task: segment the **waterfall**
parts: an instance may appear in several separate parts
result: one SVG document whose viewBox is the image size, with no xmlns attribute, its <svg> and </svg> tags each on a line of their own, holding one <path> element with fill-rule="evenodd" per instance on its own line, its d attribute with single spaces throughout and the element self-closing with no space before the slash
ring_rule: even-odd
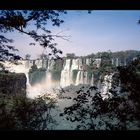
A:
<svg viewBox="0 0 140 140">
<path fill-rule="evenodd" d="M 76 80 L 76 85 L 82 84 L 80 83 L 81 77 L 81 71 L 78 71 L 77 77 Z"/>
<path fill-rule="evenodd" d="M 72 76 L 71 69 L 71 59 L 67 59 L 66 62 L 65 66 L 64 67 L 64 68 L 61 73 L 60 86 L 65 87 L 65 86 L 69 86 L 72 82 L 71 76 L 72 78 L 71 74 Z"/>
<path fill-rule="evenodd" d="M 47 68 L 48 66 L 48 59 L 43 59 L 42 62 L 42 68 Z"/>
<path fill-rule="evenodd" d="M 82 70 L 82 59 L 78 59 L 80 58 L 76 59 L 72 59 L 74 60 L 68 59 L 67 58 L 63 71 L 62 69 L 61 76 L 60 85 L 63 87 L 68 86 L 72 84 L 73 84 L 82 83 L 83 85 L 84 81 L 84 73 L 81 71 L 78 72 L 76 77 L 77 77 L 76 80 L 76 82 L 74 83 L 73 78 L 73 71 L 76 70 Z M 78 80 L 79 76 L 77 76 L 80 75 L 80 78 L 78 82 Z"/>
<path fill-rule="evenodd" d="M 104 82 L 102 83 L 101 94 L 103 98 L 104 99 L 110 97 L 108 96 L 112 94 L 108 91 L 112 88 L 112 78 L 113 74 L 108 74 L 110 75 L 105 75 L 104 78 Z"/>
<path fill-rule="evenodd" d="M 74 59 L 72 60 L 71 71 L 74 70 L 78 70 L 79 64 L 79 59 Z"/>
<path fill-rule="evenodd" d="M 100 82 L 102 81 L 98 80 L 98 76 L 96 73 L 96 71 L 88 71 L 87 66 L 90 62 L 90 59 L 85 59 L 83 62 L 81 57 L 76 59 L 66 59 L 64 67 L 62 71 L 58 72 L 60 73 L 61 72 L 61 76 L 60 81 L 56 81 L 53 76 L 54 76 L 55 69 L 56 71 L 58 67 L 56 64 L 56 61 L 52 60 L 49 60 L 48 62 L 47 69 L 48 70 L 44 71 L 42 81 L 36 82 L 35 85 L 31 86 L 29 80 L 29 67 L 31 66 L 27 67 L 27 62 L 27 61 L 22 61 L 21 60 L 21 64 L 17 65 L 9 63 L 11 62 L 6 62 L 5 65 L 9 71 L 19 73 L 25 73 L 27 80 L 27 93 L 32 94 L 34 97 L 33 93 L 38 94 L 38 92 L 41 93 L 49 88 L 49 89 L 59 85 L 63 87 L 70 86 L 71 84 L 76 85 L 82 84 L 97 85 L 99 88 L 102 94 L 103 98 L 107 98 L 109 94 L 110 94 L 109 89 L 111 89 L 112 83 L 112 78 L 113 74 L 107 75 L 104 76 L 104 79 L 103 86 Z M 31 77 L 39 76 L 42 71 L 37 71 L 40 73 L 36 73 Z M 38 61 L 37 59 L 36 65 L 37 63 L 38 67 L 41 65 L 41 61 L 40 60 Z M 116 58 L 116 63 L 118 62 Z M 29 62 L 34 62 L 32 61 L 28 61 Z M 33 63 L 28 63 L 28 64 L 32 64 Z"/>
<path fill-rule="evenodd" d="M 71 64 L 71 59 L 67 59 L 66 62 L 66 66 L 65 64 L 64 70 L 68 70 L 69 71 L 71 67 L 70 62 Z"/>
<path fill-rule="evenodd" d="M 111 62 L 112 60 L 112 65 L 114 65 L 114 59 L 112 57 Z"/>
<path fill-rule="evenodd" d="M 38 79 L 37 77 L 39 77 L 40 73 L 42 76 L 42 70 L 33 73 L 31 77 L 33 77 L 30 79 L 37 79 L 39 80 L 34 80 L 36 81 L 35 84 L 44 84 L 45 81 L 46 87 L 49 87 L 55 84 L 54 83 L 63 87 L 70 86 L 68 85 L 88 84 L 93 85 L 93 75 L 90 74 L 87 70 L 87 65 L 89 65 L 91 59 L 84 59 L 83 61 L 83 58 L 77 58 L 75 59 L 66 59 L 64 63 L 65 64 L 63 69 L 61 70 L 61 65 L 59 69 L 60 71 L 60 72 L 58 71 L 58 67 L 59 63 L 56 65 L 57 62 L 53 60 L 41 61 L 43 60 L 30 60 L 20 61 L 21 64 L 17 65 L 11 64 L 12 65 L 11 67 L 9 63 L 8 61 L 5 65 L 7 64 L 7 67 L 10 67 L 9 70 L 9 71 L 19 73 L 25 73 L 27 80 L 27 85 L 29 86 L 30 85 L 29 76 L 29 70 L 33 64 L 36 64 L 38 68 L 41 68 L 46 66 L 46 73 L 44 76 L 42 81 Z M 54 77 L 56 76 L 57 72 L 59 72 L 60 76 L 60 81 L 57 81 Z M 61 62 L 60 64 L 62 64 Z M 61 75 L 60 73 L 61 72 Z"/>
<path fill-rule="evenodd" d="M 71 84 L 70 78 L 71 80 L 70 71 L 66 70 L 62 70 L 61 75 L 60 85 L 63 87 L 68 86 Z"/>
<path fill-rule="evenodd" d="M 7 62 L 3 63 L 6 69 L 11 72 L 20 73 L 24 73 L 27 79 L 26 84 L 27 85 L 29 86 L 30 85 L 29 80 L 29 76 L 28 71 L 29 73 L 29 68 L 26 67 L 30 67 L 26 64 L 30 64 L 28 62 L 30 61 L 18 61 L 18 64 L 17 65 L 13 63 L 6 61 Z"/>
<path fill-rule="evenodd" d="M 89 79 L 88 74 L 88 72 L 86 71 L 80 70 L 82 71 L 78 71 L 78 72 L 75 85 L 82 84 L 87 84 L 92 85 L 90 84 L 94 82 L 90 82 L 93 80 L 91 79 Z"/>
<path fill-rule="evenodd" d="M 78 65 L 78 69 L 80 70 L 83 70 L 82 58 L 81 60 L 79 57 L 78 61 L 79 59 L 78 63 L 79 61 Z"/>
<path fill-rule="evenodd" d="M 79 71 L 81 72 L 80 77 L 80 83 L 83 84 L 84 84 L 84 71 Z"/>
<path fill-rule="evenodd" d="M 87 58 L 86 61 L 86 65 L 90 65 L 91 61 L 91 59 Z"/>
<path fill-rule="evenodd" d="M 31 86 L 29 80 L 29 75 L 27 71 L 25 74 L 26 76 L 26 80 L 27 78 L 26 84 L 27 86 Z"/>
<path fill-rule="evenodd" d="M 29 68 L 29 64 L 30 62 L 31 61 L 27 60 L 25 62 L 25 68 L 29 69 L 27 68 Z"/>
<path fill-rule="evenodd" d="M 80 72 L 79 70 L 77 76 L 76 81 L 76 85 L 83 84 L 84 84 L 84 71 L 82 69 Z"/>
<path fill-rule="evenodd" d="M 37 68 L 42 68 L 42 64 L 43 64 L 41 59 L 39 59 L 35 61 L 35 63 L 37 66 Z"/>
<path fill-rule="evenodd" d="M 84 73 L 84 79 L 83 84 L 88 84 L 89 83 L 88 78 L 88 72 L 86 70 Z"/>
<path fill-rule="evenodd" d="M 25 60 L 25 67 L 26 69 L 30 69 L 33 65 L 33 60 Z M 23 60 L 23 62 L 24 62 L 24 61 Z"/>
<path fill-rule="evenodd" d="M 116 60 L 116 67 L 119 66 L 119 61 L 117 57 Z"/>
<path fill-rule="evenodd" d="M 127 65 L 126 60 L 125 58 L 124 60 L 124 66 L 126 66 Z"/>
<path fill-rule="evenodd" d="M 90 85 L 93 86 L 94 84 L 94 74 L 92 74 Z"/>
<path fill-rule="evenodd" d="M 71 62 L 74 62 L 72 63 L 72 67 L 71 71 L 74 70 L 78 70 L 77 77 L 76 75 L 76 80 L 74 84 L 77 85 L 85 83 L 86 82 L 86 78 L 85 81 L 84 83 L 84 74 L 83 68 L 82 59 L 79 58 L 77 59 Z"/>
<path fill-rule="evenodd" d="M 72 59 L 74 60 L 68 59 L 67 58 L 63 69 L 61 73 L 60 86 L 64 87 L 67 86 L 71 85 L 72 83 L 73 85 L 86 84 L 93 85 L 94 81 L 93 83 L 93 78 L 92 74 L 90 78 L 89 76 L 89 72 L 87 70 L 87 65 L 91 65 L 90 64 L 91 59 L 87 58 L 89 59 L 85 59 L 83 62 L 82 58 L 78 58 L 76 59 Z M 73 79 L 74 76 L 74 81 Z"/>
<path fill-rule="evenodd" d="M 84 71 L 84 84 L 86 84 L 91 85 L 91 81 L 92 77 L 90 79 L 88 75 L 89 72 L 88 71 Z"/>
<path fill-rule="evenodd" d="M 51 59 L 51 60 L 48 61 L 48 68 L 47 69 L 51 71 L 52 70 L 53 70 L 55 63 L 55 61 Z"/>
</svg>

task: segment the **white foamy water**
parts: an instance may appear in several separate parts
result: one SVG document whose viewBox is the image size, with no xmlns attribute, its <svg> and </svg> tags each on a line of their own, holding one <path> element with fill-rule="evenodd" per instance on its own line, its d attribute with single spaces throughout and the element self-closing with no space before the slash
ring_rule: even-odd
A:
<svg viewBox="0 0 140 140">
<path fill-rule="evenodd" d="M 71 67 L 71 59 L 67 59 L 66 62 L 66 63 L 63 70 L 62 70 L 61 74 L 60 85 L 63 87 L 69 86 L 72 82 L 71 75 L 71 69 L 70 71 Z"/>
<path fill-rule="evenodd" d="M 110 73 L 112 74 L 106 75 L 104 76 L 104 80 L 102 84 L 101 93 L 101 95 L 103 98 L 104 99 L 108 98 L 111 94 L 109 91 L 112 87 L 112 77 L 114 74 L 115 73 Z"/>
<path fill-rule="evenodd" d="M 61 87 L 66 87 L 71 85 L 75 85 L 84 84 L 94 85 L 94 77 L 93 73 L 91 79 L 88 78 L 88 72 L 83 70 L 82 69 L 82 59 L 78 59 L 80 58 L 76 59 L 72 59 L 74 60 L 68 59 L 67 58 L 64 68 L 61 73 L 61 77 L 60 81 L 53 81 L 52 78 L 51 69 L 53 69 L 54 61 L 49 61 L 48 69 L 46 72 L 45 80 L 32 86 L 30 85 L 29 78 L 29 67 L 27 67 L 27 65 L 28 61 L 18 61 L 18 64 L 14 64 L 7 61 L 5 62 L 1 62 L 4 64 L 5 68 L 11 72 L 20 73 L 25 73 L 27 80 L 26 84 L 27 86 L 27 96 L 30 98 L 34 98 L 38 96 L 39 95 L 47 93 L 49 91 L 50 93 L 50 89 L 55 89 L 53 88 L 59 87 L 59 83 Z M 103 87 L 102 85 L 101 91 L 103 98 L 107 98 L 108 97 L 107 93 L 109 93 L 109 89 L 110 89 L 112 85 L 111 84 L 113 74 L 109 74 L 111 75 L 106 75 L 104 78 Z M 73 70 L 78 70 L 78 72 L 76 76 L 76 80 L 74 84 L 73 80 Z M 39 68 L 40 67 L 43 61 L 37 60 L 36 65 L 37 63 Z M 88 60 L 87 58 L 86 63 L 89 64 L 90 62 L 89 58 Z"/>
<path fill-rule="evenodd" d="M 57 98 L 57 96 L 55 93 L 54 95 L 53 88 L 49 88 L 44 84 L 37 84 L 33 86 L 28 86 L 27 91 L 27 97 L 33 99 L 34 99 L 40 96 L 43 96 L 44 94 L 49 96 L 54 99 L 55 98 Z"/>
<path fill-rule="evenodd" d="M 11 71 L 9 72 L 21 73 L 25 73 L 27 80 L 26 84 L 29 85 L 30 85 L 29 81 L 29 77 L 28 72 L 29 74 L 29 68 L 26 68 L 26 65 L 27 61 L 18 61 L 18 63 L 16 64 L 12 63 L 8 61 L 4 61 L 6 62 L 1 62 L 4 66 L 6 70 Z"/>
</svg>

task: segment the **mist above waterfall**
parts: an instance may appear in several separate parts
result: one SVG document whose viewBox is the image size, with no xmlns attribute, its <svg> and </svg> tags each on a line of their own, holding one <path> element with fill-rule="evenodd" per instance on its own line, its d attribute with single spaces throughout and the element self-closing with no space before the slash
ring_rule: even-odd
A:
<svg viewBox="0 0 140 140">
<path fill-rule="evenodd" d="M 114 73 L 111 69 L 112 69 L 118 66 L 122 65 L 126 66 L 129 61 L 128 60 L 126 56 L 125 58 L 116 56 L 116 53 L 114 56 L 116 57 L 108 58 L 101 58 L 97 55 L 98 56 L 93 55 L 86 57 L 77 57 L 73 54 L 69 54 L 65 57 L 61 59 L 56 60 L 52 59 L 47 59 L 25 60 L 20 60 L 16 62 L 13 63 L 9 61 L 1 62 L 5 65 L 5 69 L 9 70 L 11 72 L 19 73 L 23 73 L 26 75 L 27 95 L 29 97 L 34 98 L 42 94 L 47 93 L 53 90 L 59 88 L 57 89 L 65 88 L 70 86 L 87 85 L 91 86 L 95 86 L 100 89 L 101 95 L 102 93 L 103 98 L 107 98 L 109 95 L 109 90 L 111 89 L 112 85 L 112 77 Z M 107 74 L 106 71 L 111 71 Z"/>
<path fill-rule="evenodd" d="M 39 95 L 44 94 L 49 92 L 53 89 L 60 88 L 64 88 L 72 85 L 75 86 L 81 85 L 100 86 L 102 90 L 102 93 L 105 94 L 105 92 L 108 92 L 108 88 L 111 88 L 111 78 L 109 83 L 107 79 L 112 77 L 110 75 L 106 75 L 104 78 L 104 84 L 105 85 L 101 86 L 100 82 L 100 78 L 98 70 L 101 64 L 101 59 L 98 58 L 93 60 L 95 61 L 92 64 L 92 58 L 66 58 L 64 59 L 55 61 L 51 59 L 47 59 L 29 60 L 21 60 L 16 63 L 18 64 L 14 64 L 7 61 L 4 64 L 7 70 L 17 73 L 25 73 L 26 76 L 27 94 L 28 97 L 33 98 L 37 97 Z M 117 64 L 118 66 L 118 62 L 117 60 Z"/>
</svg>

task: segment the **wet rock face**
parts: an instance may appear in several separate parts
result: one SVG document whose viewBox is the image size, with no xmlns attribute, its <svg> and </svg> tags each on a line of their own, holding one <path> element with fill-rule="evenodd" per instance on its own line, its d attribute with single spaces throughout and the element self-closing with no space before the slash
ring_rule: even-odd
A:
<svg viewBox="0 0 140 140">
<path fill-rule="evenodd" d="M 29 81 L 31 85 L 35 85 L 34 84 L 42 82 L 44 79 L 45 81 L 46 74 L 46 70 L 41 69 L 43 70 L 40 69 L 39 69 L 29 72 Z"/>
<path fill-rule="evenodd" d="M 0 96 L 4 95 L 5 96 L 19 95 L 26 96 L 26 78 L 25 74 L 21 73 L 1 73 L 0 71 Z"/>
</svg>

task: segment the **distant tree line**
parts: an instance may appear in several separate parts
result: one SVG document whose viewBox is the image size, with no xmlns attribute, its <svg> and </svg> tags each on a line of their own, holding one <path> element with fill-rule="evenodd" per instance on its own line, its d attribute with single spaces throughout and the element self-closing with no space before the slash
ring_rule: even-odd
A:
<svg viewBox="0 0 140 140">
<path fill-rule="evenodd" d="M 140 51 L 136 50 L 128 50 L 124 51 L 119 51 L 113 52 L 109 51 L 101 52 L 93 53 L 86 56 L 86 57 L 91 58 L 91 57 L 96 58 L 106 58 L 104 57 L 109 58 L 121 58 L 119 59 L 126 58 L 131 59 L 135 57 L 140 57 Z"/>
</svg>

